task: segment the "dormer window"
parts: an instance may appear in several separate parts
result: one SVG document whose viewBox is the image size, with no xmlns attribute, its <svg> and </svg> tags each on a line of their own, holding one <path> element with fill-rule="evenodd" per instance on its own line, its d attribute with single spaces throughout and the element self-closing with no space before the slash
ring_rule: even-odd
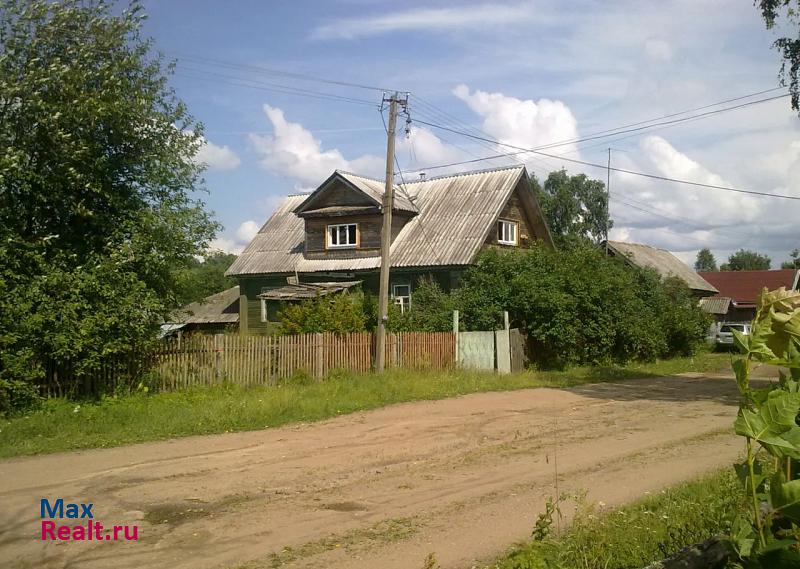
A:
<svg viewBox="0 0 800 569">
<path fill-rule="evenodd" d="M 498 243 L 506 245 L 512 245 L 516 246 L 518 243 L 518 226 L 517 222 L 504 220 L 499 220 L 497 229 L 498 231 Z"/>
<path fill-rule="evenodd" d="M 351 223 L 349 224 L 336 224 L 327 226 L 327 248 L 355 248 L 358 243 L 358 223 Z"/>
</svg>

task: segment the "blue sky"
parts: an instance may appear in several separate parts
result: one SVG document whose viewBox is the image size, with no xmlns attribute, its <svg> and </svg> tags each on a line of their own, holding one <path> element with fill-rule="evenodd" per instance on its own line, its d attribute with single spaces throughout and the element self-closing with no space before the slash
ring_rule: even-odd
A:
<svg viewBox="0 0 800 569">
<path fill-rule="evenodd" d="M 225 227 L 214 246 L 237 252 L 246 244 L 284 194 L 314 188 L 337 166 L 381 177 L 386 139 L 377 106 L 382 94 L 370 90 L 320 83 L 258 70 L 263 68 L 412 92 L 411 119 L 480 130 L 505 143 L 528 147 L 566 140 L 776 87 L 780 57 L 770 47 L 776 33 L 765 29 L 756 8 L 746 1 L 578 2 L 385 2 L 366 0 L 307 2 L 145 1 L 149 17 L 144 30 L 167 56 L 179 60 L 172 84 L 198 120 L 205 124 L 208 204 Z M 615 166 L 695 181 L 800 196 L 800 123 L 784 98 L 676 125 L 654 128 L 626 136 L 558 147 L 550 152 L 593 162 L 605 162 L 610 145 Z M 613 173 L 612 178 L 612 215 L 617 223 L 611 237 L 667 248 L 690 262 L 700 247 L 709 246 L 720 261 L 742 246 L 768 252 L 776 267 L 800 241 L 797 225 L 800 203 L 695 188 Z M 411 135 L 398 138 L 398 158 L 403 169 L 487 156 L 502 149 L 411 122 Z M 605 180 L 604 171 L 531 155 L 521 158 L 540 178 L 561 166 Z M 275 92 L 268 83 L 369 101 L 375 106 Z M 513 162 L 509 159 L 460 167 L 468 170 Z M 749 100 L 782 94 L 777 90 Z"/>
</svg>

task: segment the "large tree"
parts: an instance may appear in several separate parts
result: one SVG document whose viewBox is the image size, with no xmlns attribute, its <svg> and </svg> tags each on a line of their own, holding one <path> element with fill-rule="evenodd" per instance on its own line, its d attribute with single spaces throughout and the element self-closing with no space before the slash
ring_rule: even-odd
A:
<svg viewBox="0 0 800 569">
<path fill-rule="evenodd" d="M 235 254 L 227 253 L 220 251 L 214 251 L 208 253 L 203 259 L 191 259 L 188 265 L 180 271 L 178 279 L 179 283 L 177 294 L 177 302 L 182 305 L 201 300 L 206 297 L 225 290 L 236 284 L 234 280 L 225 276 L 225 272 L 231 265 L 236 258 Z"/>
<path fill-rule="evenodd" d="M 791 106 L 796 111 L 800 111 L 800 30 L 798 26 L 800 11 L 800 0 L 756 0 L 755 3 L 760 9 L 767 28 L 771 30 L 777 26 L 786 31 L 796 30 L 797 36 L 793 37 L 785 35 L 775 40 L 773 47 L 779 51 L 783 59 L 780 70 L 781 84 L 784 85 L 788 82 L 791 95 Z M 781 26 L 782 20 L 786 25 Z"/>
<path fill-rule="evenodd" d="M 77 374 L 87 374 L 103 360 L 140 348 L 152 338 L 161 318 L 175 306 L 179 269 L 200 253 L 217 228 L 194 195 L 202 186 L 201 170 L 193 159 L 202 142 L 202 130 L 168 86 L 169 68 L 140 35 L 143 12 L 137 1 L 120 13 L 100 0 L 4 0 L 0 15 L 0 401 L 42 376 L 45 361 L 69 362 Z"/>
<path fill-rule="evenodd" d="M 771 263 L 771 259 L 767 256 L 751 250 L 740 249 L 728 257 L 728 262 L 720 266 L 720 270 L 725 271 L 763 270 L 770 270 Z"/>
<path fill-rule="evenodd" d="M 717 267 L 716 260 L 709 248 L 702 248 L 697 254 L 694 266 L 696 271 L 716 271 Z"/>
<path fill-rule="evenodd" d="M 800 269 L 800 249 L 794 249 L 790 255 L 790 259 L 782 263 L 781 266 L 782 269 Z"/>
<path fill-rule="evenodd" d="M 550 173 L 544 183 L 540 184 L 534 175 L 530 178 L 554 240 L 562 246 L 588 239 L 596 243 L 602 241 L 614 223 L 608 216 L 608 206 L 605 185 L 602 181 L 590 179 L 584 173 L 571 176 L 563 169 Z"/>
</svg>

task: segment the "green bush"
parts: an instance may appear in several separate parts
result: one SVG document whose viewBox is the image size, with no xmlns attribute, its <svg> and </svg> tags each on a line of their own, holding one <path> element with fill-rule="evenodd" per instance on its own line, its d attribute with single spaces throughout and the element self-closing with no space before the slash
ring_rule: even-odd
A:
<svg viewBox="0 0 800 569">
<path fill-rule="evenodd" d="M 330 332 L 340 333 L 361 332 L 366 330 L 367 317 L 364 294 L 359 290 L 354 292 L 324 296 L 317 296 L 316 298 L 294 303 L 289 303 L 279 314 L 282 332 L 286 334 L 296 334 Z"/>
<path fill-rule="evenodd" d="M 452 330 L 452 315 L 455 308 L 455 301 L 452 295 L 444 292 L 439 284 L 430 277 L 422 277 L 417 281 L 416 286 L 412 289 L 410 309 L 403 313 L 394 303 L 390 307 L 388 328 L 393 331 L 443 332 Z"/>
<path fill-rule="evenodd" d="M 503 310 L 509 311 L 513 326 L 524 328 L 529 335 L 534 360 L 542 366 L 553 367 L 580 364 L 607 364 L 692 354 L 702 342 L 708 322 L 706 315 L 698 308 L 687 286 L 678 279 L 668 279 L 663 282 L 655 271 L 632 268 L 621 261 L 607 258 L 598 248 L 590 245 L 577 245 L 568 249 L 556 251 L 544 248 L 521 251 L 487 250 L 479 255 L 474 266 L 467 271 L 454 304 L 461 309 L 465 329 L 494 329 L 502 326 Z"/>
</svg>

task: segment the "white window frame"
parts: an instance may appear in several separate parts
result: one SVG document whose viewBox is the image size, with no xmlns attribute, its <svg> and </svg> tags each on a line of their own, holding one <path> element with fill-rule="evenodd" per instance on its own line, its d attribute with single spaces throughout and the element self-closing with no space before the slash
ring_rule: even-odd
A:
<svg viewBox="0 0 800 569">
<path fill-rule="evenodd" d="M 326 226 L 326 246 L 330 249 L 338 249 L 355 248 L 358 246 L 359 236 L 359 230 L 358 223 L 345 223 L 343 224 L 331 224 Z M 351 226 L 355 228 L 355 241 L 350 244 L 349 240 L 350 233 L 349 229 Z M 339 239 L 342 236 L 341 229 L 344 228 L 344 236 L 346 237 L 347 243 L 338 243 Z M 333 235 L 332 230 L 336 230 L 337 239 L 337 243 L 333 243 Z"/>
<path fill-rule="evenodd" d="M 403 313 L 410 309 L 411 303 L 411 284 L 394 284 L 392 287 L 392 297 L 394 304 L 400 307 L 401 313 Z M 403 295 L 397 295 L 397 289 L 401 287 L 407 288 L 407 294 Z"/>
<path fill-rule="evenodd" d="M 267 317 L 267 300 L 265 299 L 260 299 L 261 301 L 261 322 L 268 322 Z"/>
<path fill-rule="evenodd" d="M 509 220 L 504 220 L 498 220 L 498 244 L 517 246 L 519 241 L 519 226 L 518 222 Z"/>
</svg>

